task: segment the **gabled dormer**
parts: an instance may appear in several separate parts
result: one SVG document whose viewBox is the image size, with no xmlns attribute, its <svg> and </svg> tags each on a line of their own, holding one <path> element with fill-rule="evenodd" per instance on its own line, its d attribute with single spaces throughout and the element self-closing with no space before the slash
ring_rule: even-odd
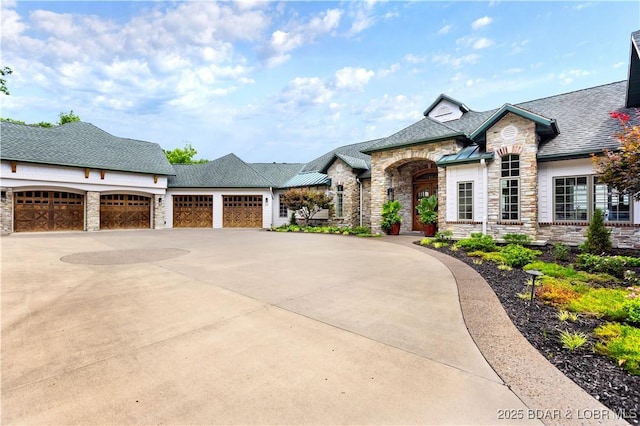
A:
<svg viewBox="0 0 640 426">
<path fill-rule="evenodd" d="M 470 110 L 466 105 L 442 93 L 424 112 L 424 116 L 431 118 L 440 122 L 444 122 L 459 119 L 462 115 Z"/>
<path fill-rule="evenodd" d="M 631 34 L 630 58 L 628 75 L 626 99 L 625 104 L 625 108 L 640 107 L 640 30 Z"/>
</svg>

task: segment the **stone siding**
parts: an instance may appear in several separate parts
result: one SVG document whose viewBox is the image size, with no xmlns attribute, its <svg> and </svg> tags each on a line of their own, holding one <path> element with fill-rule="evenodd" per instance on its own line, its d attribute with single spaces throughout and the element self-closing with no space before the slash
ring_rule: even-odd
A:
<svg viewBox="0 0 640 426">
<path fill-rule="evenodd" d="M 394 196 L 402 205 L 401 215 L 403 219 L 401 231 L 410 231 L 412 227 L 413 209 L 412 200 L 413 193 L 412 182 L 412 174 L 421 169 L 426 168 L 445 155 L 454 153 L 459 149 L 454 139 L 445 141 L 428 143 L 411 147 L 401 147 L 396 149 L 376 152 L 372 153 L 371 203 L 370 201 L 372 232 L 381 232 L 380 226 L 382 205 L 388 200 L 387 193 L 387 188 L 394 188 Z M 438 200 L 440 206 L 444 206 L 446 201 L 445 169 L 438 167 Z M 439 226 L 444 226 L 444 216 L 440 213 Z"/>
<path fill-rule="evenodd" d="M 550 244 L 560 242 L 573 246 L 577 246 L 583 243 L 586 239 L 588 225 L 539 224 L 539 228 L 538 239 L 546 242 Z M 619 227 L 607 226 L 607 229 L 611 230 L 611 239 L 613 247 L 640 249 L 640 226 L 627 226 Z"/>
<path fill-rule="evenodd" d="M 371 226 L 371 179 L 364 179 L 362 181 L 363 200 L 362 205 L 362 226 L 366 226 L 370 228 Z"/>
<path fill-rule="evenodd" d="M 3 233 L 9 233 L 13 232 L 13 192 L 12 188 L 3 188 L 1 191 L 5 193 L 6 197 L 0 200 L 0 231 Z"/>
<path fill-rule="evenodd" d="M 331 223 L 340 226 L 357 226 L 359 223 L 360 188 L 352 168 L 340 159 L 336 159 L 326 172 L 331 181 L 331 186 L 330 190 L 334 196 L 333 202 L 334 208 L 334 214 Z M 337 185 L 343 185 L 343 216 L 337 217 Z"/>
<path fill-rule="evenodd" d="M 165 205 L 167 201 L 167 197 L 161 194 L 156 194 L 152 196 L 153 204 L 153 216 L 152 221 L 153 225 L 153 229 L 165 229 Z"/>
<path fill-rule="evenodd" d="M 488 233 L 499 240 L 506 233 L 515 233 L 528 234 L 532 239 L 537 240 L 538 202 L 537 186 L 538 182 L 537 159 L 537 137 L 535 131 L 535 123 L 512 113 L 508 113 L 486 132 L 486 152 L 494 151 L 495 155 L 494 160 L 488 163 Z M 502 159 L 511 154 L 519 155 L 520 174 L 519 179 L 519 219 L 515 221 L 501 219 L 501 175 Z"/>
<path fill-rule="evenodd" d="M 95 191 L 88 191 L 85 198 L 86 202 L 86 231 L 98 231 L 100 228 L 100 193 Z"/>
</svg>

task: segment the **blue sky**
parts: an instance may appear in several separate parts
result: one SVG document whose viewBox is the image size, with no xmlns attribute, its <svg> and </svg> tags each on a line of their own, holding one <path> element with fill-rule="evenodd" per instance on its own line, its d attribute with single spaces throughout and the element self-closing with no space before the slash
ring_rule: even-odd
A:
<svg viewBox="0 0 640 426">
<path fill-rule="evenodd" d="M 193 144 L 200 158 L 214 159 L 232 152 L 247 162 L 307 162 L 338 146 L 387 136 L 418 120 L 439 94 L 444 93 L 479 111 L 627 79 L 631 32 L 640 29 L 640 2 L 472 1 L 385 1 L 330 2 L 206 1 L 42 1 L 1 1 L 2 66 L 9 66 L 14 72 L 7 80 L 11 95 L 2 97 L 2 116 L 29 122 L 57 121 L 59 112 L 75 111 L 82 119 L 118 136 L 155 142 L 167 149 Z"/>
</svg>

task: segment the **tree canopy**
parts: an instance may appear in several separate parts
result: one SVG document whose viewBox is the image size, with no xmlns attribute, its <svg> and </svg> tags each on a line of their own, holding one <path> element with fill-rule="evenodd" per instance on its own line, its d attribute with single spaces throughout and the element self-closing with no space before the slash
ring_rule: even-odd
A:
<svg viewBox="0 0 640 426">
<path fill-rule="evenodd" d="M 82 120 L 72 110 L 68 113 L 59 112 L 59 119 L 57 125 L 65 124 L 71 122 L 77 122 Z M 51 122 L 47 122 L 43 121 L 36 123 L 27 123 L 22 120 L 18 120 L 10 118 L 0 118 L 0 121 L 2 121 L 19 124 L 29 125 L 42 127 L 49 128 L 55 126 Z"/>
<path fill-rule="evenodd" d="M 613 112 L 609 115 L 620 123 L 621 131 L 615 135 L 620 143 L 620 150 L 605 150 L 605 155 L 600 157 L 593 156 L 592 158 L 599 181 L 610 185 L 620 192 L 631 194 L 636 200 L 640 200 L 640 124 L 631 124 L 631 117 L 627 114 L 619 112 Z M 636 114 L 640 119 L 640 113 L 636 112 Z"/>
<path fill-rule="evenodd" d="M 291 188 L 280 196 L 280 202 L 290 210 L 294 211 L 302 216 L 306 227 L 309 223 L 309 222 L 317 213 L 323 209 L 330 209 L 332 206 L 332 198 L 328 195 L 322 192 L 315 190 L 311 190 L 307 188 Z"/>
<path fill-rule="evenodd" d="M 0 68 L 0 93 L 4 93 L 6 95 L 10 95 L 10 93 L 6 84 L 6 80 L 4 77 L 13 73 L 13 70 L 10 68 L 5 66 L 5 67 Z"/>
<path fill-rule="evenodd" d="M 193 157 L 197 154 L 197 150 L 193 148 L 191 144 L 187 143 L 184 148 L 176 148 L 172 150 L 164 150 L 165 154 L 168 160 L 172 164 L 193 164 L 206 163 L 209 161 L 205 159 L 194 159 Z"/>
<path fill-rule="evenodd" d="M 72 109 L 69 113 L 65 113 L 61 112 L 59 115 L 59 118 L 58 125 L 61 125 L 72 122 L 77 122 L 81 121 L 80 117 L 73 112 L 73 110 Z"/>
</svg>

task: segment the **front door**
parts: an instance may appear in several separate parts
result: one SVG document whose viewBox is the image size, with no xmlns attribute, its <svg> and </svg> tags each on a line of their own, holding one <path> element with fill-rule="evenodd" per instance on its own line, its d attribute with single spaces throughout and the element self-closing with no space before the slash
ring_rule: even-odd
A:
<svg viewBox="0 0 640 426">
<path fill-rule="evenodd" d="M 412 230 L 417 231 L 422 231 L 424 226 L 420 223 L 416 208 L 421 198 L 427 197 L 433 194 L 437 194 L 437 186 L 438 182 L 437 175 L 437 171 L 433 169 L 428 170 L 430 171 L 420 172 L 415 175 L 413 181 L 413 203 L 412 207 L 413 215 L 413 223 Z"/>
</svg>

